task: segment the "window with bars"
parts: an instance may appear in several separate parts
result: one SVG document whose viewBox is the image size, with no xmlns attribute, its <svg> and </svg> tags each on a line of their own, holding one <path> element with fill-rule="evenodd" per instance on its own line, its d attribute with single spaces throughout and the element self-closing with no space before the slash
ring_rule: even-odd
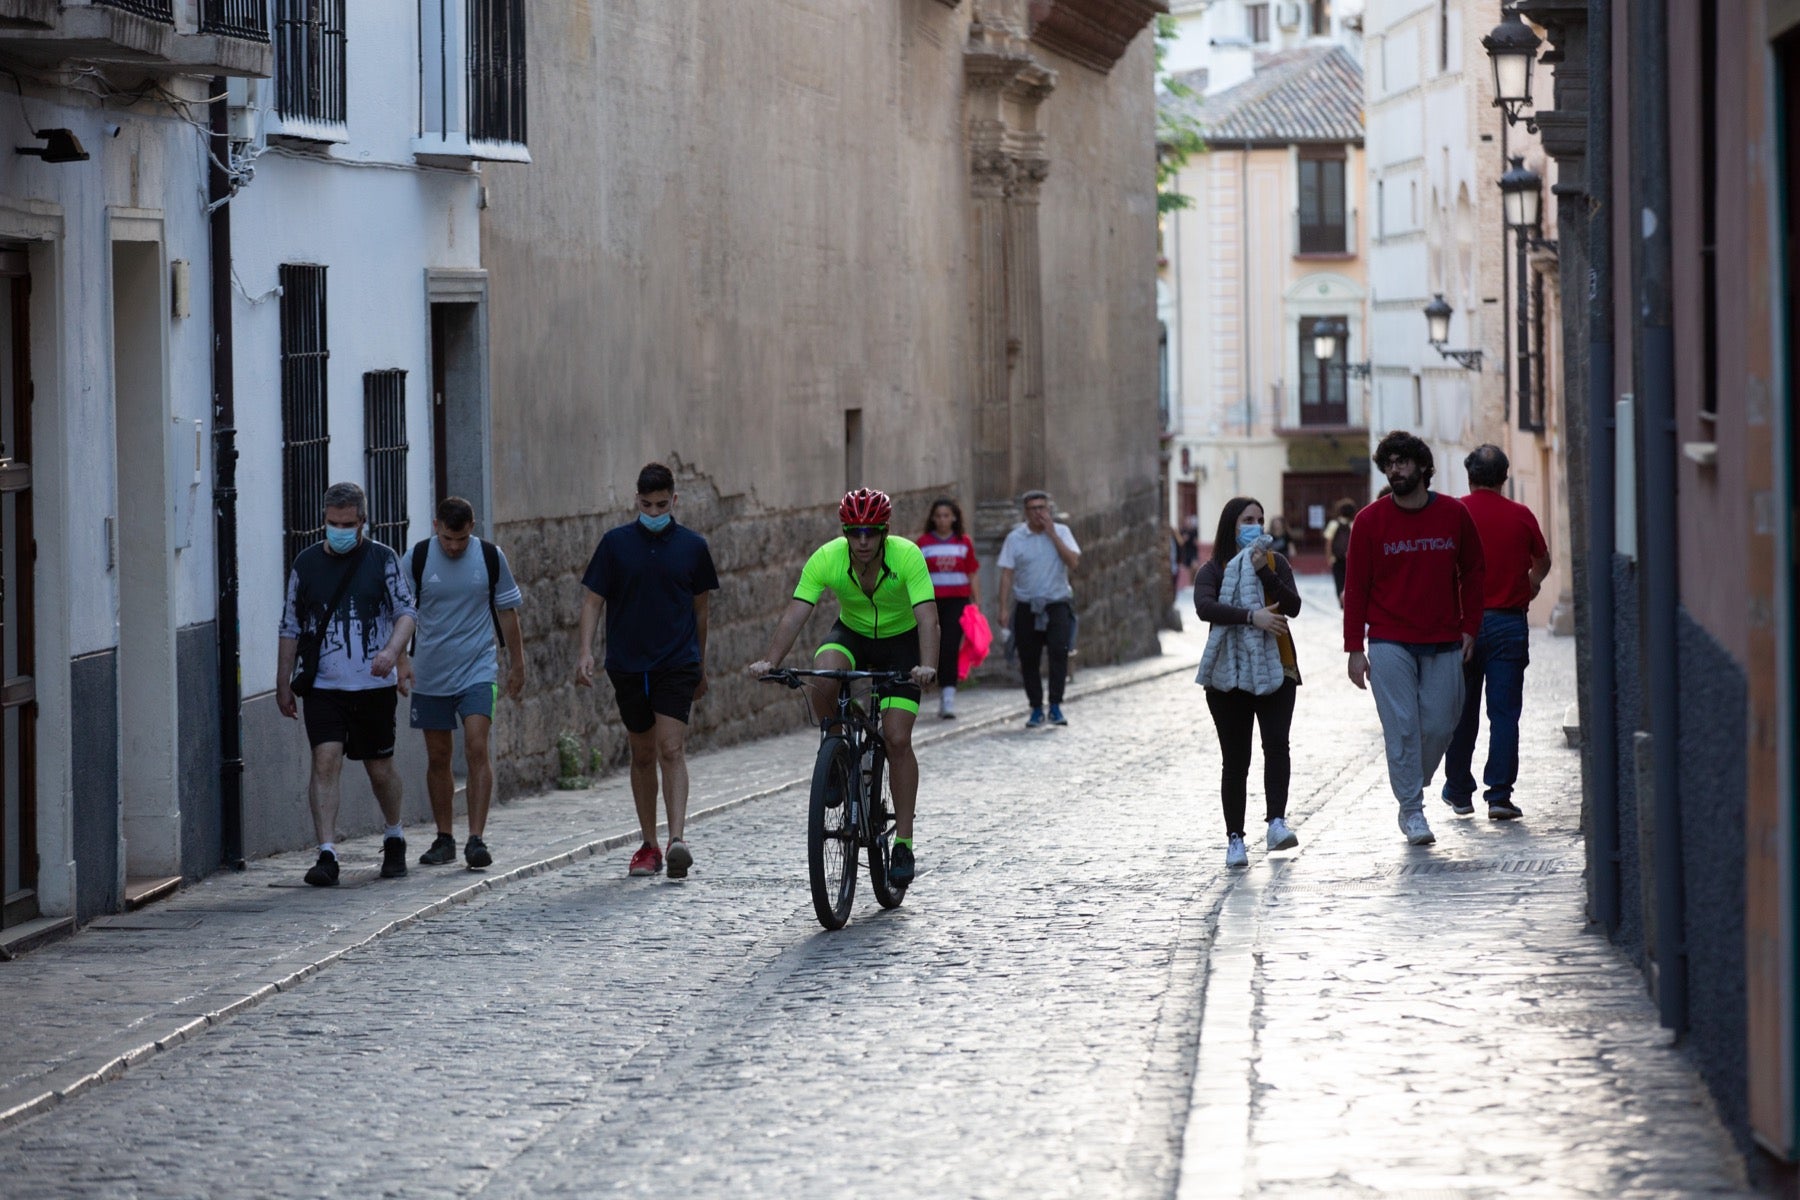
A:
<svg viewBox="0 0 1800 1200">
<path fill-rule="evenodd" d="M 97 0 L 101 5 L 165 23 L 173 24 L 173 0 Z"/>
<path fill-rule="evenodd" d="M 468 0 L 469 56 L 469 124 L 471 140 L 525 144 L 527 140 L 526 119 L 526 56 L 524 0 Z"/>
<path fill-rule="evenodd" d="M 1348 422 L 1347 386 L 1348 349 L 1346 336 L 1337 337 L 1335 358 L 1322 361 L 1315 354 L 1315 326 L 1330 321 L 1342 328 L 1348 328 L 1346 316 L 1302 317 L 1299 322 L 1300 392 L 1299 418 L 1301 426 L 1323 425 L 1342 426 Z"/>
<path fill-rule="evenodd" d="M 267 0 L 202 0 L 200 8 L 200 28 L 202 32 L 220 34 L 263 42 L 269 41 Z"/>
<path fill-rule="evenodd" d="M 326 267 L 314 265 L 284 263 L 279 267 L 281 344 L 281 395 L 283 440 L 284 564 L 291 564 L 299 552 L 323 536 L 322 498 L 329 485 L 326 294 Z"/>
<path fill-rule="evenodd" d="M 275 0 L 276 111 L 284 123 L 310 123 L 341 126 L 346 120 L 345 57 L 345 22 L 346 0 Z"/>
<path fill-rule="evenodd" d="M 406 372 L 399 368 L 364 373 L 366 490 L 369 509 L 369 537 L 403 552 L 408 530 L 407 493 L 407 450 L 405 390 Z"/>
<path fill-rule="evenodd" d="M 1317 253 L 1344 253 L 1349 249 L 1344 153 L 1341 147 L 1303 148 L 1298 165 L 1298 252 L 1302 254 Z"/>
</svg>

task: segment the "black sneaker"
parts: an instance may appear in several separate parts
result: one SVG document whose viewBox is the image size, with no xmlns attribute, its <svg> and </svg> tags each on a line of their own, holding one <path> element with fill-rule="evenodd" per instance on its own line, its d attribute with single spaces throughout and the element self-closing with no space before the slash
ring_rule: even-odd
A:
<svg viewBox="0 0 1800 1200">
<path fill-rule="evenodd" d="M 1446 794 L 1441 796 L 1442 801 L 1458 815 L 1470 815 L 1473 811 L 1473 801 L 1471 796 L 1454 796 Z"/>
<path fill-rule="evenodd" d="M 438 833 L 429 848 L 418 860 L 419 864 L 431 866 L 453 863 L 457 854 L 455 838 L 449 833 Z"/>
<path fill-rule="evenodd" d="M 1522 817 L 1522 811 L 1508 799 L 1496 802 L 1488 802 L 1488 816 L 1490 820 L 1510 820 Z"/>
<path fill-rule="evenodd" d="M 308 870 L 304 877 L 307 884 L 317 887 L 337 886 L 339 879 L 339 863 L 334 855 L 326 851 L 321 851 L 318 860 L 313 867 Z"/>
<path fill-rule="evenodd" d="M 402 837 L 386 837 L 383 843 L 382 862 L 379 874 L 383 878 L 393 878 L 404 877 L 408 872 L 406 860 L 406 840 Z"/>
<path fill-rule="evenodd" d="M 665 856 L 665 871 L 668 878 L 677 879 L 685 879 L 693 863 L 693 856 L 684 840 L 672 839 L 669 844 Z"/>
<path fill-rule="evenodd" d="M 888 869 L 888 877 L 890 884 L 903 887 L 908 885 L 913 881 L 915 874 L 915 863 L 913 851 L 909 846 L 896 842 L 892 847 Z"/>
<path fill-rule="evenodd" d="M 466 865 L 471 869 L 482 869 L 491 865 L 492 857 L 481 837 L 471 834 L 466 843 L 464 853 Z M 452 855 L 454 852 L 454 846 L 452 842 Z"/>
</svg>

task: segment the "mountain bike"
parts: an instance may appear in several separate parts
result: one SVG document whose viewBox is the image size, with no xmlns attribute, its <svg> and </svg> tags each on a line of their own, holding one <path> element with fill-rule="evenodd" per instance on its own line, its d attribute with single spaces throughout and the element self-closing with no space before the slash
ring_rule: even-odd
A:
<svg viewBox="0 0 1800 1200">
<path fill-rule="evenodd" d="M 870 882 L 879 905 L 890 909 L 902 904 L 907 886 L 890 881 L 888 874 L 895 819 L 886 773 L 887 758 L 877 701 L 883 687 L 907 684 L 912 680 L 907 672 L 780 669 L 760 677 L 798 690 L 809 676 L 839 681 L 836 711 L 820 721 L 821 739 L 811 785 L 808 820 L 808 863 L 812 897 L 817 917 L 826 929 L 837 930 L 848 922 L 855 893 L 859 847 L 867 850 Z M 868 709 L 851 694 L 851 682 L 869 680 L 873 688 Z"/>
</svg>

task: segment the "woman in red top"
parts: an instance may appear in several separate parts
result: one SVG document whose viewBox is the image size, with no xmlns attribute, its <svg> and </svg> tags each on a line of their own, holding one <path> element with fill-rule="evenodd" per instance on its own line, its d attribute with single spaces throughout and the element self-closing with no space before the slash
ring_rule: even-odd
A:
<svg viewBox="0 0 1800 1200">
<path fill-rule="evenodd" d="M 953 720 L 956 687 L 963 636 L 960 617 L 974 594 L 974 586 L 978 563 L 972 541 L 966 536 L 962 512 L 955 501 L 946 496 L 934 500 L 918 542 L 929 567 L 939 616 L 940 642 L 938 672 L 940 684 L 940 718 Z"/>
</svg>

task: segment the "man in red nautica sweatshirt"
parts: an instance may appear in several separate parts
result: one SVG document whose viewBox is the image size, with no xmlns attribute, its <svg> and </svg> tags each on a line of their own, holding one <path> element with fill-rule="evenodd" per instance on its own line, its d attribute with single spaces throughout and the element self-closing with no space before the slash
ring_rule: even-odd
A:
<svg viewBox="0 0 1800 1200">
<path fill-rule="evenodd" d="M 1482 620 L 1484 564 L 1480 535 L 1463 504 L 1428 489 L 1434 470 L 1432 451 L 1422 440 L 1405 431 L 1393 431 L 1380 441 L 1371 460 L 1387 479 L 1393 493 L 1361 510 L 1352 526 L 1343 607 L 1349 678 L 1355 686 L 1372 690 L 1383 729 L 1391 787 L 1399 805 L 1399 827 L 1412 845 L 1428 845 L 1436 840 L 1423 814 L 1423 792 L 1441 761 L 1462 713 L 1464 662 L 1470 658 Z"/>
</svg>

